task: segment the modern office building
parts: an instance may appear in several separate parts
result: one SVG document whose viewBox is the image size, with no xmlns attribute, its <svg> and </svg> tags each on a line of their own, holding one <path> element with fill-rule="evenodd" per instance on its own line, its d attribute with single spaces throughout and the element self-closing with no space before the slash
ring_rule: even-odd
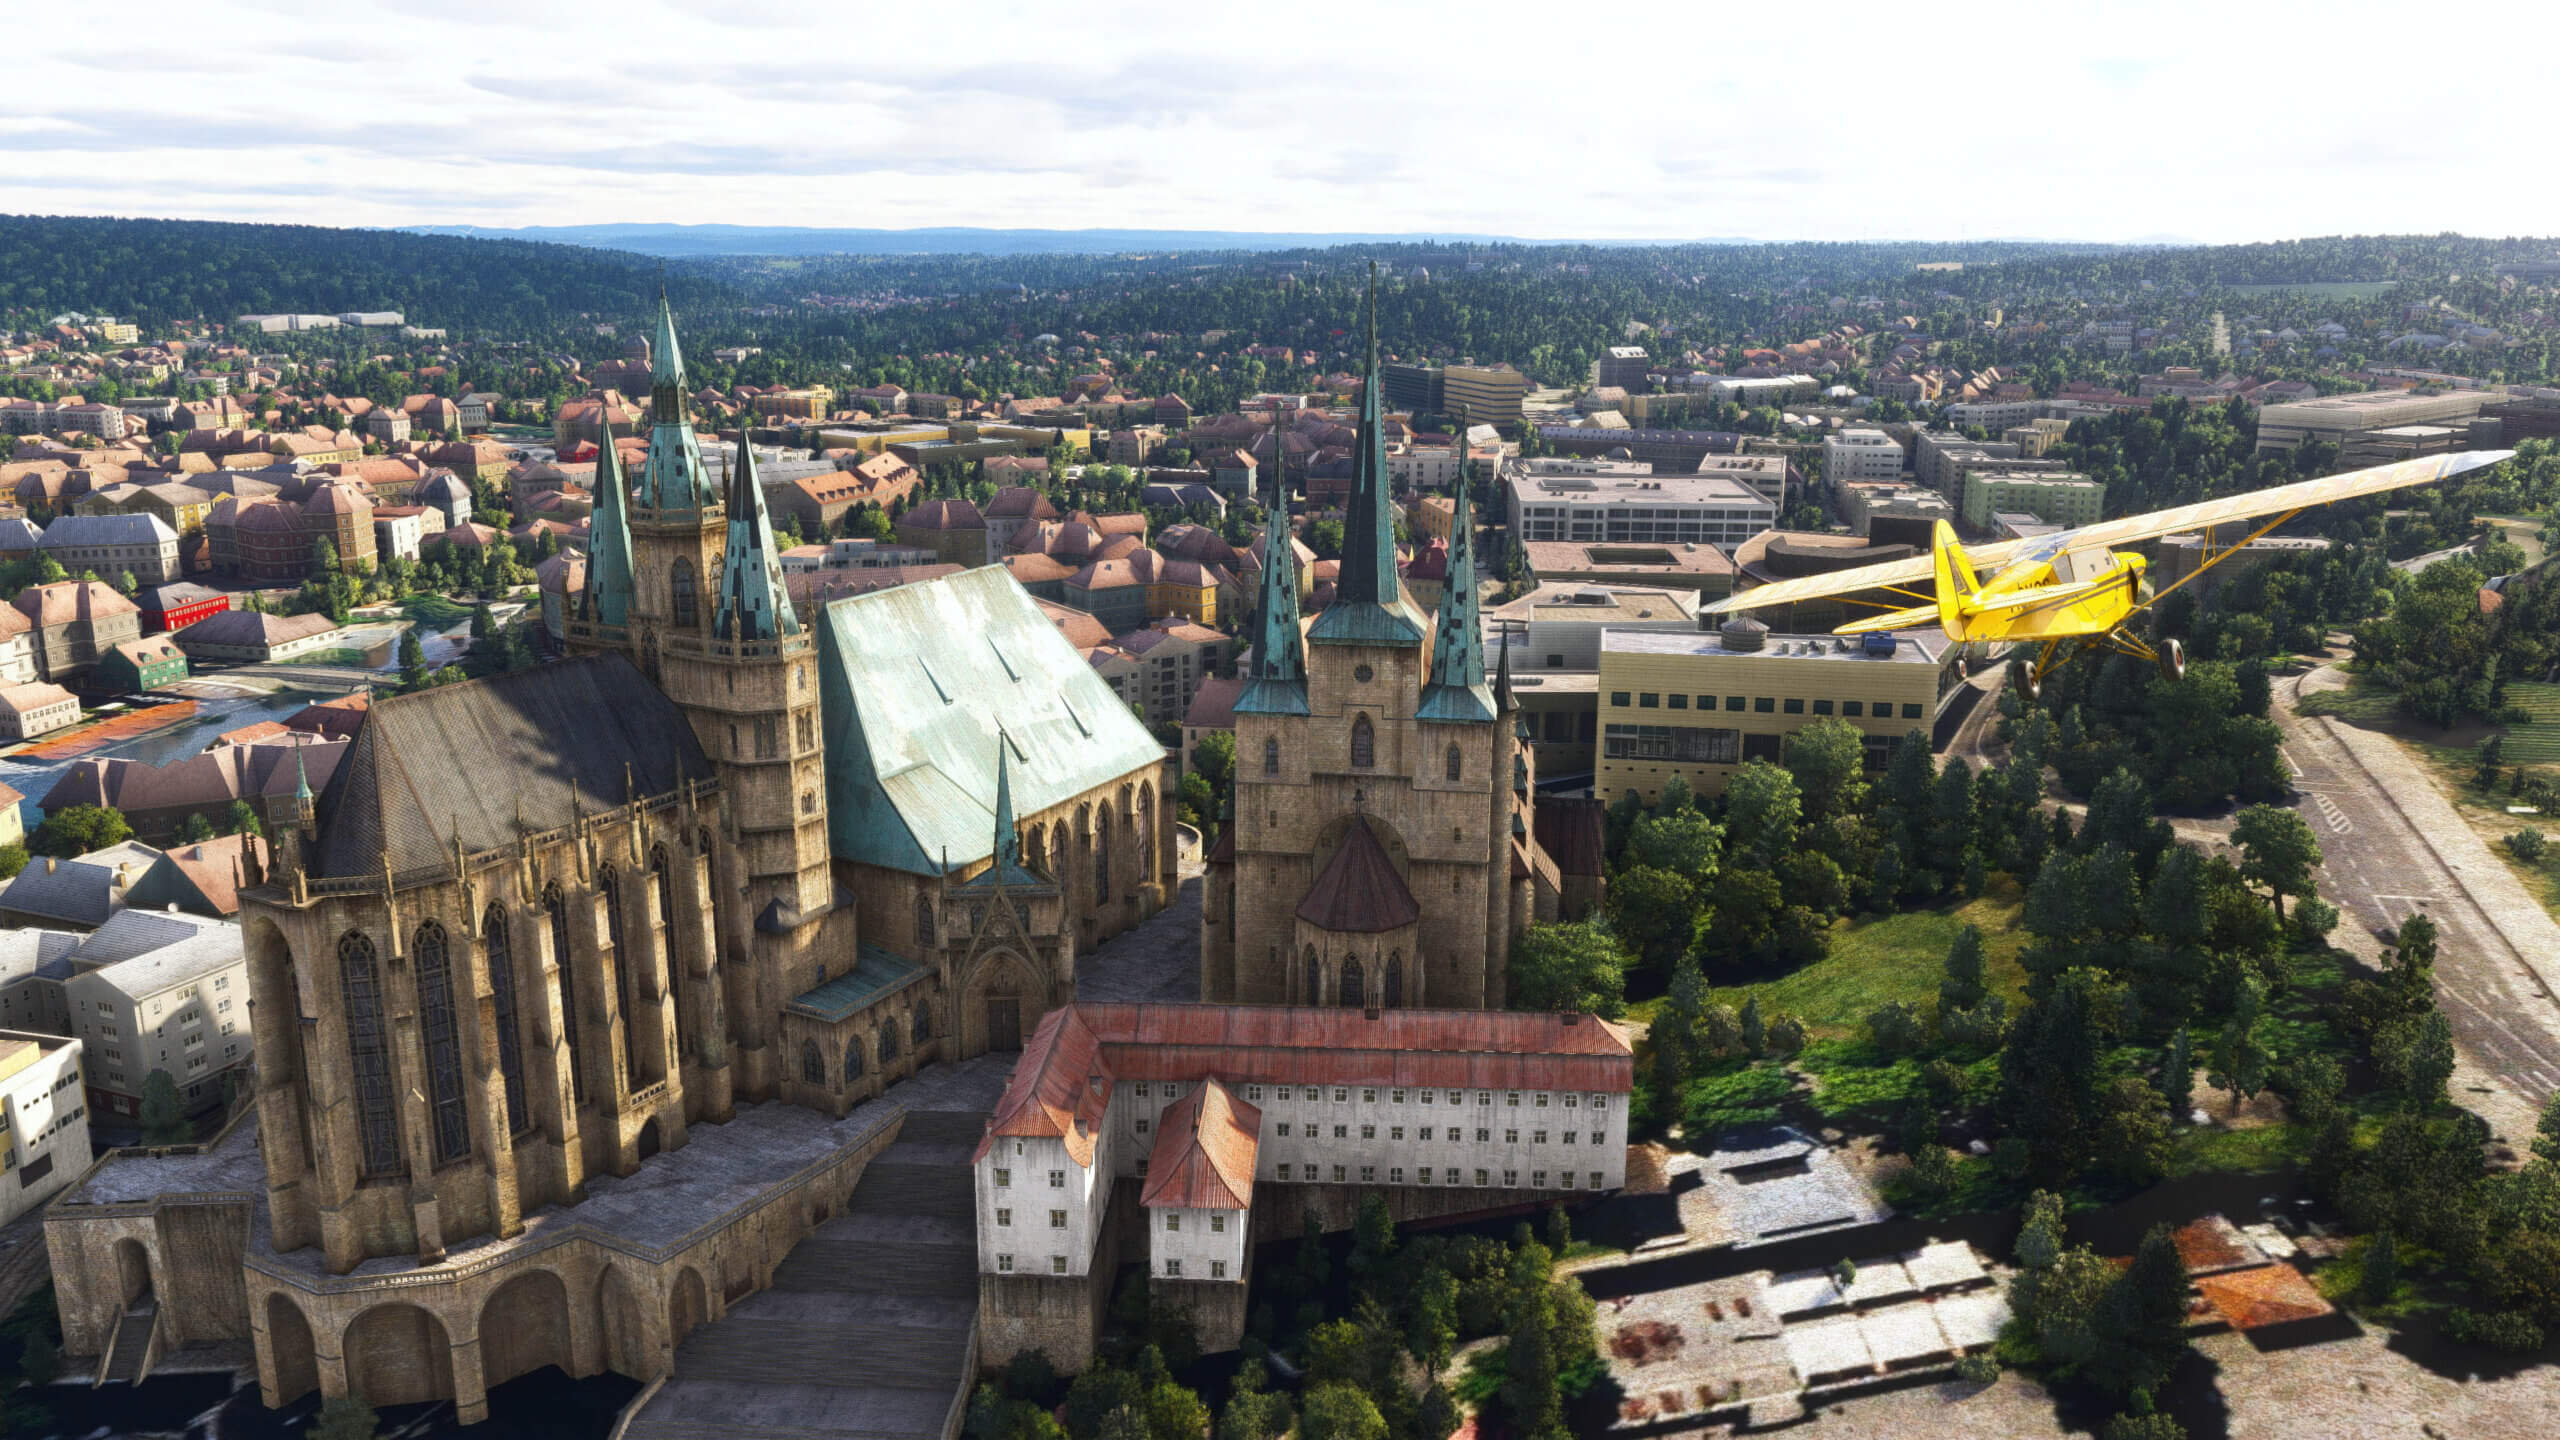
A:
<svg viewBox="0 0 2560 1440">
<path fill-rule="evenodd" d="M 1599 473 L 1558 473 L 1528 468 L 1509 477 L 1511 526 L 1514 542 L 1577 541 L 1597 543 L 1702 542 L 1731 547 L 1777 524 L 1777 505 L 1748 484 L 1721 474 L 1629 474 L 1619 465 Z"/>
<path fill-rule="evenodd" d="M 1900 444 L 1884 431 L 1862 429 L 1845 431 L 1825 436 L 1823 443 L 1824 478 L 1834 484 L 1855 480 L 1891 480 L 1903 473 L 1904 453 Z"/>
<path fill-rule="evenodd" d="M 1751 759 L 1782 760 L 1787 735 L 1822 717 L 1841 718 L 1865 731 L 1868 768 L 1882 769 L 1896 740 L 1911 730 L 1931 733 L 1947 696 L 1961 680 L 1960 650 L 1933 631 L 1860 636 L 1776 635 L 1746 615 L 1711 633 L 1609 632 L 1603 641 L 1597 682 L 1601 745 L 1593 793 L 1608 801 L 1631 789 L 1651 801 L 1675 774 L 1703 795 L 1719 795 L 1733 772 Z"/>
<path fill-rule="evenodd" d="M 2433 395 L 2387 390 L 2341 395 L 2265 407 L 2260 411 L 2256 447 L 2259 452 L 2292 450 L 2309 441 L 2343 447 L 2360 432 L 2414 425 L 2462 425 L 2481 413 L 2484 403 L 2502 397 L 2479 390 L 2458 390 Z"/>
<path fill-rule="evenodd" d="M 1959 509 L 1966 524 L 1984 532 L 1992 528 L 1995 512 L 2021 512 L 2035 515 L 2047 523 L 2073 527 L 2096 523 L 2103 515 L 2106 485 L 2079 472 L 2041 473 L 2004 470 L 1966 470 L 1962 475 Z"/>
</svg>

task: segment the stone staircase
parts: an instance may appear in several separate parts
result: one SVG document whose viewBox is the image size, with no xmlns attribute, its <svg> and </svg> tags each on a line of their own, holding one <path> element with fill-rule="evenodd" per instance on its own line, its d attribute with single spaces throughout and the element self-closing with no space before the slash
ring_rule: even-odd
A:
<svg viewBox="0 0 2560 1440">
<path fill-rule="evenodd" d="M 942 1440 L 944 1426 L 976 1367 L 970 1344 L 978 1294 L 970 1155 L 987 1119 L 984 1112 L 912 1111 L 904 1118 L 898 1141 L 871 1161 L 842 1215 L 818 1227 L 778 1267 L 771 1288 L 737 1302 L 722 1319 L 697 1328 L 678 1348 L 673 1376 L 626 1424 L 625 1440 Z"/>
<path fill-rule="evenodd" d="M 145 1297 L 126 1309 L 116 1330 L 114 1341 L 106 1360 L 98 1372 L 96 1383 L 139 1383 L 156 1326 L 157 1306 L 155 1298 Z"/>
</svg>

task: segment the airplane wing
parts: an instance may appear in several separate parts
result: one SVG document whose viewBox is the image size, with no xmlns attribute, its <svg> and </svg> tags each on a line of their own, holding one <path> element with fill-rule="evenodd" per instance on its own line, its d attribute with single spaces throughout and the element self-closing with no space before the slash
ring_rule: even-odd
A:
<svg viewBox="0 0 2560 1440">
<path fill-rule="evenodd" d="M 2071 551 L 2110 547 L 2447 479 L 2510 458 L 2512 450 L 2488 450 L 2432 456 L 2179 506 L 2037 537 L 1966 548 L 1965 555 L 1981 571 L 1994 572 L 2026 550 L 2047 557 Z M 1890 587 L 1935 586 L 1932 557 L 1922 553 L 1908 558 L 1774 583 L 1736 592 L 1706 608 L 1708 613 L 1736 612 Z"/>
<path fill-rule="evenodd" d="M 2228 496 L 2098 523 L 2044 539 L 2067 538 L 2069 551 L 2118 546 L 2176 533 L 2196 530 L 2444 480 L 2506 460 L 2516 452 L 2504 449 L 2460 452 L 2425 457 Z"/>
</svg>

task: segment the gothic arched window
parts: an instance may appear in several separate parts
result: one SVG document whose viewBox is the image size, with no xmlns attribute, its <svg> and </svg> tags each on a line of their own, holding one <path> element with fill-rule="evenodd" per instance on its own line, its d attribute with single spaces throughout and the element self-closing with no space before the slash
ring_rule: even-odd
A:
<svg viewBox="0 0 2560 1440">
<path fill-rule="evenodd" d="M 531 1124 L 526 1098 L 516 1014 L 516 998 L 509 932 L 505 910 L 493 903 L 485 913 L 482 939 L 492 992 L 492 1011 L 511 1134 L 523 1133 Z"/>
<path fill-rule="evenodd" d="M 899 1051 L 896 1026 L 890 1023 L 883 1023 L 878 1033 L 877 1051 L 880 1061 L 884 1064 L 897 1057 Z"/>
<path fill-rule="evenodd" d="M 915 928 L 918 945 L 928 947 L 936 944 L 936 930 L 933 900 L 929 897 L 919 897 L 916 903 Z"/>
<path fill-rule="evenodd" d="M 1276 738 L 1267 738 L 1264 743 L 1263 752 L 1262 773 L 1266 775 L 1278 775 L 1280 771 L 1280 746 Z"/>
<path fill-rule="evenodd" d="M 911 1033 L 911 1039 L 916 1046 L 921 1047 L 932 1039 L 932 1022 L 929 1009 L 920 1006 L 913 1014 Z"/>
<path fill-rule="evenodd" d="M 670 575 L 671 611 L 674 625 L 684 628 L 697 628 L 699 620 L 696 572 L 690 560 L 679 558 L 672 565 Z"/>
<path fill-rule="evenodd" d="M 802 1053 L 802 1077 L 805 1083 L 822 1086 L 827 1082 L 826 1069 L 821 1050 L 813 1038 L 804 1042 Z"/>
<path fill-rule="evenodd" d="M 1388 1008 L 1400 1008 L 1403 1004 L 1403 990 L 1404 968 L 1399 951 L 1391 954 L 1386 963 L 1383 979 L 1383 1007 Z"/>
<path fill-rule="evenodd" d="M 675 917 L 671 866 L 667 852 L 662 845 L 652 849 L 651 870 L 656 886 L 659 919 L 663 932 L 669 984 L 679 992 L 676 1008 L 677 1043 L 679 1056 L 692 1052 L 691 1020 L 683 1000 L 683 954 Z"/>
<path fill-rule="evenodd" d="M 447 936 L 442 924 L 428 919 L 416 930 L 415 955 L 420 1024 L 427 1072 L 430 1120 L 436 1160 L 440 1165 L 464 1157 L 469 1151 L 469 1128 Z"/>
<path fill-rule="evenodd" d="M 583 1032 L 577 1008 L 577 989 L 572 970 L 565 898 L 556 882 L 546 886 L 543 901 L 550 929 L 552 960 L 557 971 L 562 1028 L 569 1052 L 573 1097 L 580 1104 L 587 1099 L 587 1076 L 583 1053 Z"/>
<path fill-rule="evenodd" d="M 597 884 L 605 905 L 608 937 L 616 979 L 617 998 L 622 1020 L 622 1059 L 627 1086 L 635 1090 L 657 1078 L 654 1065 L 644 1065 L 639 1021 L 638 962 L 625 944 L 618 871 L 610 865 L 601 868 Z"/>
<path fill-rule="evenodd" d="M 1108 903 L 1110 890 L 1111 811 L 1106 803 L 1097 813 L 1094 842 L 1094 875 L 1095 897 L 1097 904 Z"/>
<path fill-rule="evenodd" d="M 1342 967 L 1338 986 L 1339 1004 L 1346 1008 L 1361 1008 L 1365 1006 L 1365 979 L 1364 968 L 1359 960 L 1355 957 L 1346 959 Z"/>
<path fill-rule="evenodd" d="M 865 1071 L 862 1044 L 858 1036 L 848 1038 L 844 1061 L 844 1077 L 848 1083 L 860 1079 Z"/>
<path fill-rule="evenodd" d="M 368 1178 L 399 1174 L 402 1169 L 393 1076 L 374 945 L 365 935 L 352 931 L 343 936 L 337 948 L 355 1094 L 361 1174 Z"/>
<path fill-rule="evenodd" d="M 1460 746 L 1453 742 L 1446 749 L 1446 777 L 1448 781 L 1455 782 L 1461 780 L 1463 772 L 1463 758 Z"/>
<path fill-rule="evenodd" d="M 1321 964 L 1314 949 L 1310 947 L 1305 953 L 1304 962 L 1306 993 L 1306 1005 L 1321 1006 L 1324 1002 Z"/>
<path fill-rule="evenodd" d="M 1139 878 L 1142 883 L 1152 883 L 1156 872 L 1155 849 L 1152 838 L 1154 825 L 1155 799 L 1152 786 L 1142 786 L 1134 819 L 1134 840 L 1138 854 Z"/>
<path fill-rule="evenodd" d="M 1375 741 L 1374 728 L 1368 716 L 1364 713 L 1356 716 L 1351 735 L 1351 765 L 1356 768 L 1372 768 L 1375 763 Z"/>
</svg>

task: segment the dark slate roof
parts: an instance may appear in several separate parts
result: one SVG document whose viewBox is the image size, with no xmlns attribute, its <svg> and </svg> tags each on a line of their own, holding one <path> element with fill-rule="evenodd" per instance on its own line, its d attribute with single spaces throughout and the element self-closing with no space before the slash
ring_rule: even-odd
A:
<svg viewBox="0 0 2560 1440">
<path fill-rule="evenodd" d="M 710 778 L 715 772 L 680 709 L 619 655 L 603 654 L 565 660 L 508 675 L 378 700 L 319 801 L 321 832 L 312 872 L 322 877 L 380 873 L 386 846 L 395 872 L 445 863 L 457 830 L 465 849 L 476 852 L 514 844 L 520 833 L 568 825 L 574 804 L 587 815 L 622 803 L 633 788 L 642 797 L 668 794 L 687 778 Z"/>
<path fill-rule="evenodd" d="M 1296 916 L 1326 930 L 1341 933 L 1380 933 L 1416 923 L 1420 912 L 1407 887 L 1364 819 L 1355 821 L 1297 909 Z"/>
<path fill-rule="evenodd" d="M 1604 874 L 1606 803 L 1601 800 L 1540 796 L 1534 808 L 1535 837 L 1539 848 L 1552 858 L 1562 875 L 1597 876 Z"/>
<path fill-rule="evenodd" d="M 113 893 L 114 871 L 106 867 L 74 861 L 62 861 L 50 868 L 40 859 L 24 868 L 0 894 L 0 909 L 90 926 L 100 925 L 114 912 Z"/>
</svg>

